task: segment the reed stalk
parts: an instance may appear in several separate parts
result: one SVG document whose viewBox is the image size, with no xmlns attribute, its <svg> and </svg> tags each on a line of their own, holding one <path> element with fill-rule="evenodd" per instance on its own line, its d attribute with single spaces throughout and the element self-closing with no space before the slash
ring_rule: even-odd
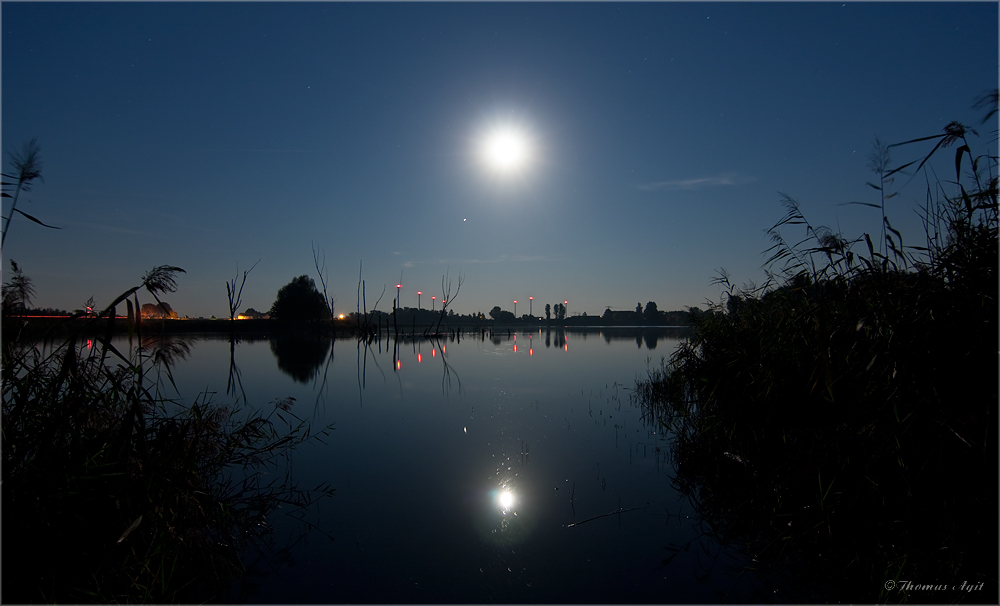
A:
<svg viewBox="0 0 1000 606">
<path fill-rule="evenodd" d="M 863 601 L 912 599 L 905 591 L 879 596 L 879 588 L 899 575 L 929 583 L 987 582 L 994 594 L 976 595 L 977 602 L 997 600 L 997 388 L 997 184 L 995 156 L 972 156 L 966 136 L 973 131 L 952 122 L 942 134 L 908 142 L 936 140 L 934 151 L 956 145 L 956 186 L 930 189 L 924 211 L 930 235 L 927 247 L 904 246 L 901 234 L 884 218 L 885 247 L 876 249 L 867 234 L 853 240 L 809 223 L 792 197 L 782 199 L 787 213 L 771 230 L 767 283 L 736 288 L 725 271 L 715 280 L 723 289 L 722 299 L 703 314 L 691 313 L 696 335 L 679 346 L 672 358 L 637 384 L 635 394 L 646 419 L 669 430 L 677 486 L 689 494 L 720 540 L 741 546 L 756 563 L 801 580 L 824 578 L 837 593 L 800 598 Z M 784 234 L 790 229 L 805 229 L 804 239 L 790 244 Z M 973 168 L 971 174 L 961 174 L 963 159 Z"/>
<path fill-rule="evenodd" d="M 316 431 L 293 413 L 294 399 L 281 399 L 258 411 L 244 412 L 237 405 L 218 405 L 208 392 L 187 403 L 163 396 L 165 381 L 172 382 L 170 362 L 187 354 L 184 343 L 166 345 L 142 336 L 137 293 L 142 288 L 153 296 L 174 290 L 179 267 L 160 266 L 145 275 L 141 284 L 121 294 L 91 322 L 107 322 L 107 331 L 90 347 L 74 334 L 52 348 L 6 339 L 3 344 L 2 392 L 4 548 L 18 557 L 3 558 L 4 600 L 10 602 L 200 602 L 223 599 L 230 582 L 243 575 L 241 553 L 264 547 L 270 531 L 270 517 L 280 502 L 305 507 L 333 492 L 328 485 L 302 491 L 288 481 L 264 479 L 289 451 L 305 441 L 328 435 L 332 426 Z M 130 312 L 128 349 L 113 343 L 116 305 L 124 301 Z"/>
</svg>

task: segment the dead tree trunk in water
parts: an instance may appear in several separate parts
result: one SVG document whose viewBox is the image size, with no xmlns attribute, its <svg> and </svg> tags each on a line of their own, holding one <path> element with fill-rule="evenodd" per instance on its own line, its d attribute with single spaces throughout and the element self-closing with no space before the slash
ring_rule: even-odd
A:
<svg viewBox="0 0 1000 606">
<path fill-rule="evenodd" d="M 442 307 L 437 324 L 434 329 L 434 333 L 439 333 L 441 324 L 446 316 L 448 304 L 453 302 L 458 295 L 465 278 L 460 273 L 458 277 L 458 285 L 453 296 L 451 293 L 452 287 L 452 283 L 447 272 L 442 278 Z"/>
</svg>

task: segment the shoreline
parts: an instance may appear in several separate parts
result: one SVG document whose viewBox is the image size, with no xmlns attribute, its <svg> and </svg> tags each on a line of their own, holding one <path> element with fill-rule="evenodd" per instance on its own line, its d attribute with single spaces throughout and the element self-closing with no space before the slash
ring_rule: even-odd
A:
<svg viewBox="0 0 1000 606">
<path fill-rule="evenodd" d="M 345 320 L 301 321 L 287 321 L 267 319 L 250 319 L 241 320 L 200 319 L 142 319 L 138 329 L 144 334 L 188 334 L 192 333 L 213 334 L 257 335 L 299 333 L 305 332 L 340 338 L 361 336 L 358 325 Z M 109 331 L 107 318 L 62 316 L 27 316 L 22 318 L 4 317 L 4 338 L 22 339 L 27 338 L 67 336 L 72 334 L 101 335 Z M 471 325 L 457 323 L 451 326 L 442 325 L 439 335 L 457 333 L 494 333 L 545 330 L 665 330 L 682 335 L 694 330 L 690 325 L 623 325 L 564 321 L 559 323 L 517 323 L 497 325 L 493 322 L 484 322 Z M 423 335 L 435 325 L 410 325 L 400 327 L 399 336 Z M 129 330 L 127 316 L 118 316 L 114 321 L 113 334 L 127 334 Z M 382 327 L 382 332 L 394 333 L 391 327 Z"/>
</svg>

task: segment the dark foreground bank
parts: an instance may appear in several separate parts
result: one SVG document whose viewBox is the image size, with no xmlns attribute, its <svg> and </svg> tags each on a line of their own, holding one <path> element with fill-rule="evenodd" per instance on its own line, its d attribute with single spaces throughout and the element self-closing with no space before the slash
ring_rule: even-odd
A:
<svg viewBox="0 0 1000 606">
<path fill-rule="evenodd" d="M 801 592 L 797 601 L 997 603 L 998 597 L 998 439 L 997 179 L 976 180 L 953 198 L 944 197 L 927 207 L 929 244 L 919 256 L 906 252 L 890 225 L 881 254 L 868 236 L 851 242 L 822 228 L 813 228 L 789 198 L 787 217 L 770 231 L 776 242 L 773 260 L 785 262 L 780 281 L 758 290 L 736 289 L 723 277 L 724 301 L 696 321 L 696 336 L 681 346 L 668 365 L 637 385 L 639 401 L 672 432 L 677 485 L 687 493 L 721 541 L 742 548 L 762 570 L 774 571 Z M 777 228 L 805 224 L 810 242 L 788 247 Z M 949 125 L 954 140 L 965 141 L 957 125 Z M 856 255 L 851 246 L 862 241 L 868 250 Z"/>
</svg>

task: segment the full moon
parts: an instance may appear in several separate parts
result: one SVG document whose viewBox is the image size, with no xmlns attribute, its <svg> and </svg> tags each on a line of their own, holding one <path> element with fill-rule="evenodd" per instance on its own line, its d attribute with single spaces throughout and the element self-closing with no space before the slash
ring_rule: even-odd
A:
<svg viewBox="0 0 1000 606">
<path fill-rule="evenodd" d="M 522 169 L 530 162 L 532 155 L 532 149 L 529 137 L 521 130 L 511 127 L 500 127 L 492 130 L 483 137 L 480 149 L 480 157 L 488 167 L 498 173 L 505 174 L 516 172 Z"/>
</svg>

